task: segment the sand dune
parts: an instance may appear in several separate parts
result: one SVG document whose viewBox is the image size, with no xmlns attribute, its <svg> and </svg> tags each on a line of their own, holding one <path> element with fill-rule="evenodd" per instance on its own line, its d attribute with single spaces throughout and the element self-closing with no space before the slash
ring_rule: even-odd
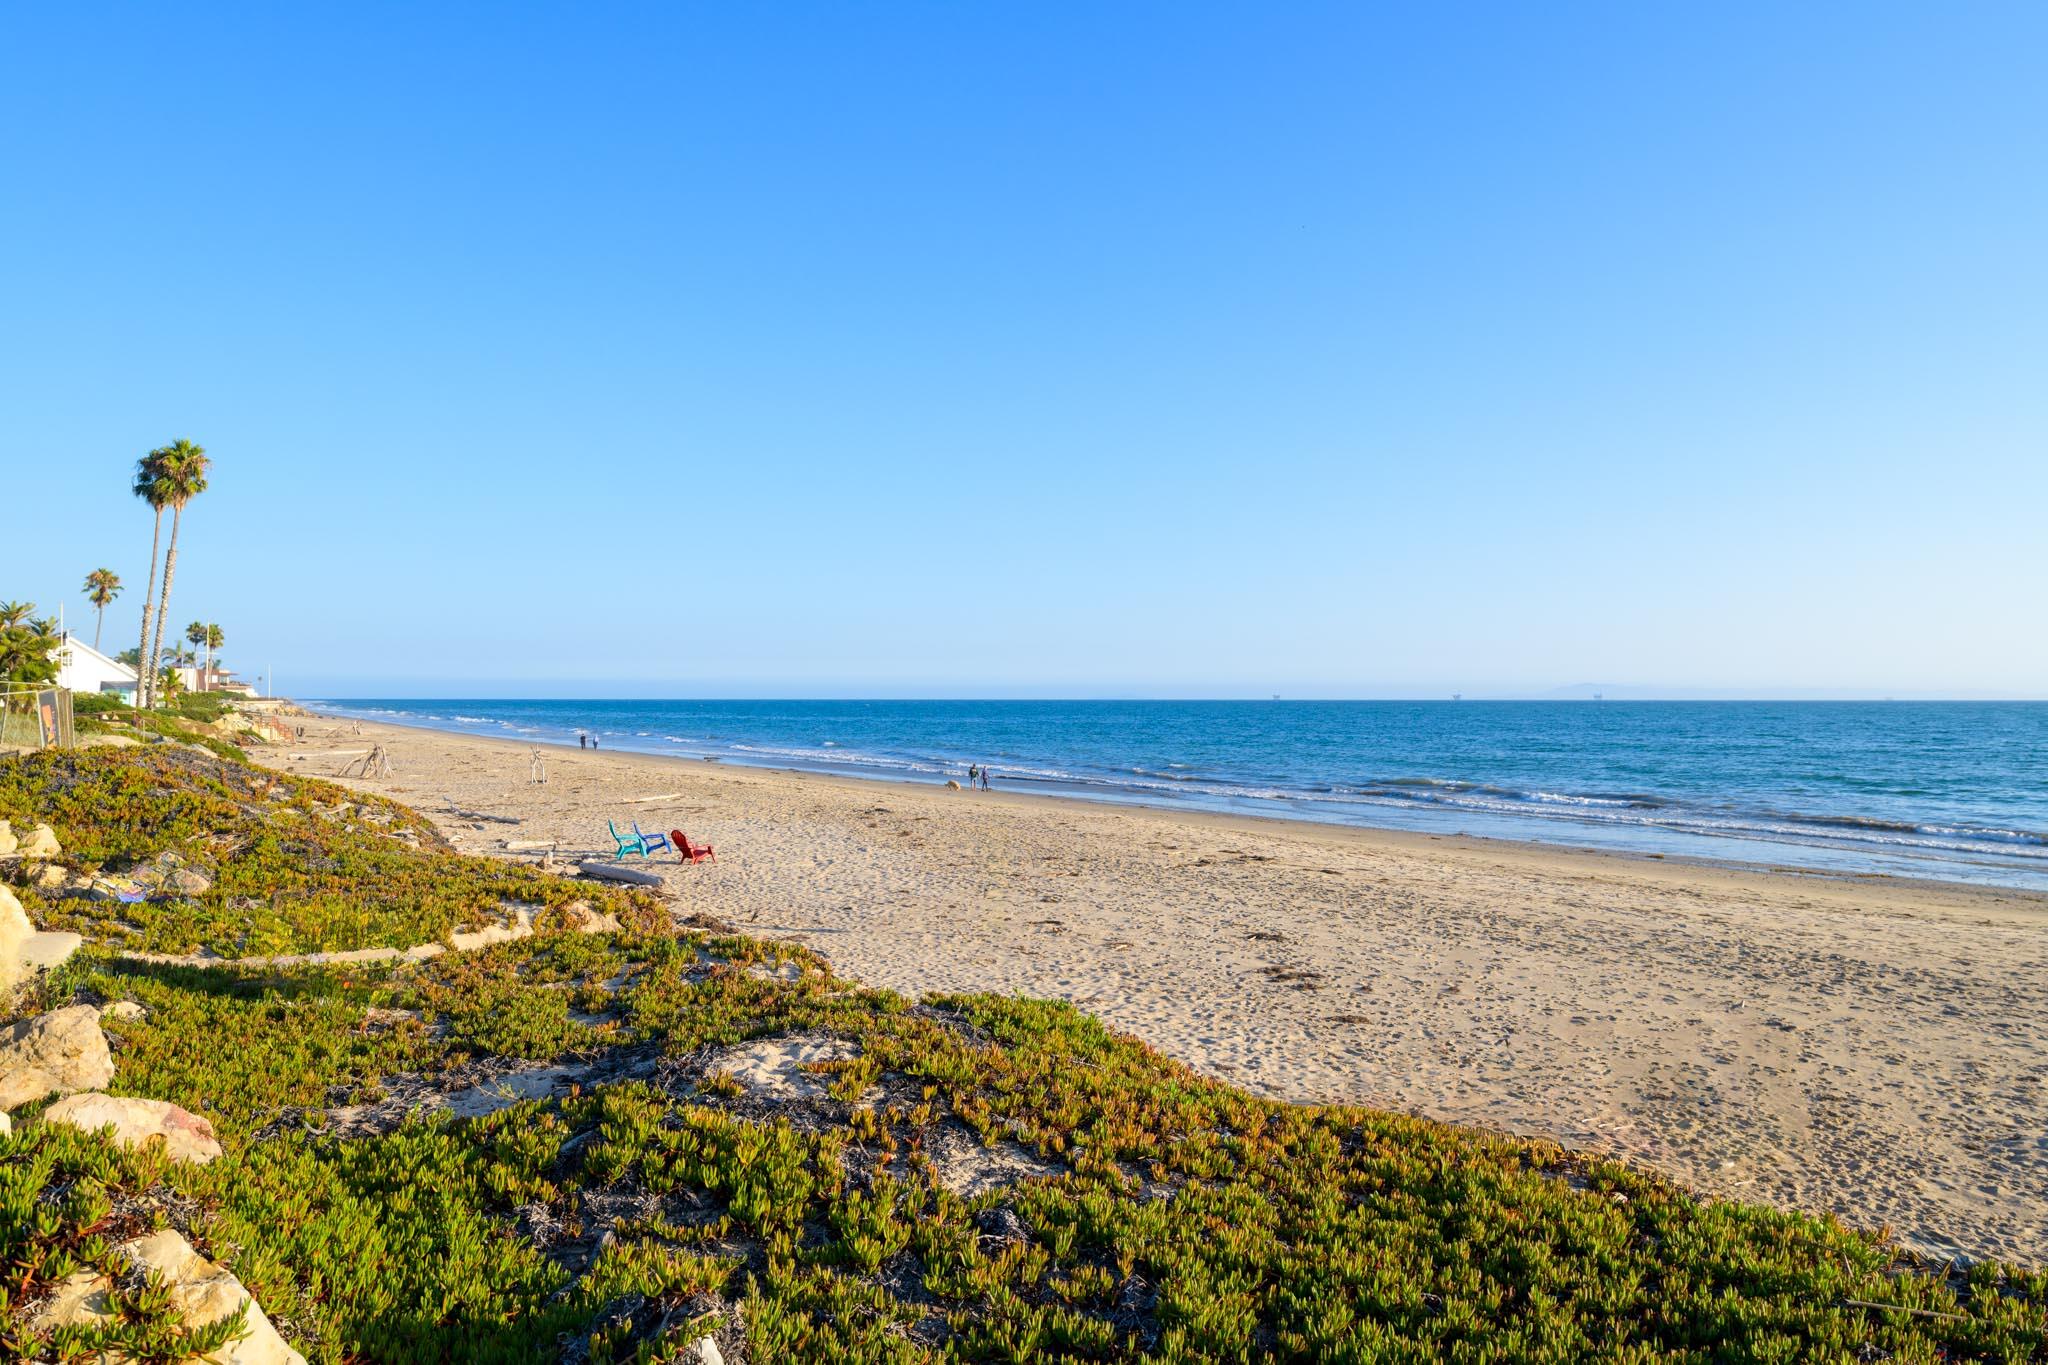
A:
<svg viewBox="0 0 2048 1365">
<path fill-rule="evenodd" d="M 392 752 L 394 774 L 365 784 L 432 813 L 463 848 L 503 855 L 503 840 L 560 838 L 565 852 L 603 850 L 606 814 L 716 844 L 719 863 L 664 868 L 679 908 L 716 914 L 750 933 L 803 941 L 853 977 L 908 993 L 994 991 L 1067 999 L 1194 1066 L 1278 1099 L 1357 1102 L 1558 1139 L 1640 1161 L 1714 1193 L 1839 1214 L 1929 1254 L 2048 1260 L 2048 897 L 1948 885 L 1817 877 L 1481 841 L 1111 807 L 1073 801 L 739 769 L 671 758 L 549 749 L 547 784 L 531 782 L 526 745 L 394 727 L 311 721 L 305 744 L 260 757 L 297 772 L 331 776 L 370 735 Z M 439 813 L 445 806 L 521 817 L 517 829 Z"/>
</svg>

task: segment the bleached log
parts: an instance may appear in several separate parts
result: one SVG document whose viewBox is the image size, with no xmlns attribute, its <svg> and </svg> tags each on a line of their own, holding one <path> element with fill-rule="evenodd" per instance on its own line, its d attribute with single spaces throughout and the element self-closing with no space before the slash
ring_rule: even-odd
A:
<svg viewBox="0 0 2048 1365">
<path fill-rule="evenodd" d="M 578 870 L 584 876 L 648 887 L 659 887 L 663 885 L 662 878 L 654 872 L 612 863 L 589 860 L 578 862 Z"/>
</svg>

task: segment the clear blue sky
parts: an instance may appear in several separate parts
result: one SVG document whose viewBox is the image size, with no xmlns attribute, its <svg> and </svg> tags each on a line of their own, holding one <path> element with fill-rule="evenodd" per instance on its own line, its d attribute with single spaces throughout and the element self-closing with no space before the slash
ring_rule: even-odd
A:
<svg viewBox="0 0 2048 1365">
<path fill-rule="evenodd" d="M 216 486 L 188 514 L 171 618 L 220 621 L 231 662 L 302 695 L 1359 695 L 1532 692 L 1578 683 L 2048 695 L 2048 5 L 1212 5 L 1158 4 L 14 6 L 0 24 L 0 443 L 0 593 L 83 614 L 80 578 L 105 563 L 132 584 L 108 617 L 109 648 L 133 641 L 150 520 L 125 483 L 147 447 L 187 435 L 216 456 Z"/>
</svg>

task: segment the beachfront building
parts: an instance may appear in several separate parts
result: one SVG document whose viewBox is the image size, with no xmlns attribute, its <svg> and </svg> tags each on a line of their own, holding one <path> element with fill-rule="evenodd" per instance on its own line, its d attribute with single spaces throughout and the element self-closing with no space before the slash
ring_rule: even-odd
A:
<svg viewBox="0 0 2048 1365">
<path fill-rule="evenodd" d="M 257 689 L 253 684 L 238 678 L 231 671 L 215 666 L 198 669 L 196 690 L 218 692 L 241 697 L 253 697 L 257 695 Z"/>
<path fill-rule="evenodd" d="M 138 672 L 66 632 L 54 652 L 59 668 L 56 685 L 79 693 L 113 693 L 132 701 L 136 690 Z"/>
</svg>

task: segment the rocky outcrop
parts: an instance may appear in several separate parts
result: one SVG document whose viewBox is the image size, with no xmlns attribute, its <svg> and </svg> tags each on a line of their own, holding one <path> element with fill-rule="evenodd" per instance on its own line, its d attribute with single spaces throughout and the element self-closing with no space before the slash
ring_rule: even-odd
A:
<svg viewBox="0 0 2048 1365">
<path fill-rule="evenodd" d="M 83 942 L 78 934 L 66 932 L 37 932 L 18 899 L 5 886 L 0 886 L 0 1003 L 4 1003 L 13 988 L 39 971 L 55 967 L 71 955 Z"/>
<path fill-rule="evenodd" d="M 14 852 L 16 856 L 26 859 L 47 860 L 61 856 L 61 846 L 52 828 L 46 823 L 39 823 L 26 836 L 18 836 L 18 842 Z"/>
<path fill-rule="evenodd" d="M 111 1127 L 115 1143 L 126 1148 L 138 1148 L 160 1138 L 168 1156 L 175 1161 L 204 1165 L 223 1153 L 210 1122 L 174 1104 L 157 1100 L 86 1093 L 72 1095 L 51 1105 L 42 1115 L 43 1122 L 67 1125 L 88 1132 Z"/>
<path fill-rule="evenodd" d="M 17 836 L 13 833 L 10 820 L 0 819 L 0 857 L 15 854 L 18 844 Z"/>
<path fill-rule="evenodd" d="M 305 1358 L 285 1342 L 251 1295 L 231 1272 L 196 1252 L 181 1234 L 169 1228 L 123 1244 L 115 1253 L 141 1274 L 159 1274 L 184 1327 L 197 1328 L 228 1318 L 247 1305 L 243 1335 L 202 1359 L 210 1365 L 305 1365 Z M 83 1270 L 64 1279 L 31 1324 L 44 1334 L 65 1325 L 94 1326 L 111 1323 L 117 1311 L 110 1299 L 112 1284 L 107 1275 Z"/>
<path fill-rule="evenodd" d="M 66 1094 L 103 1087 L 114 1076 L 114 1064 L 98 1021 L 98 1011 L 90 1006 L 71 1006 L 0 1028 L 0 1109 L 12 1109 L 53 1093 Z"/>
</svg>

